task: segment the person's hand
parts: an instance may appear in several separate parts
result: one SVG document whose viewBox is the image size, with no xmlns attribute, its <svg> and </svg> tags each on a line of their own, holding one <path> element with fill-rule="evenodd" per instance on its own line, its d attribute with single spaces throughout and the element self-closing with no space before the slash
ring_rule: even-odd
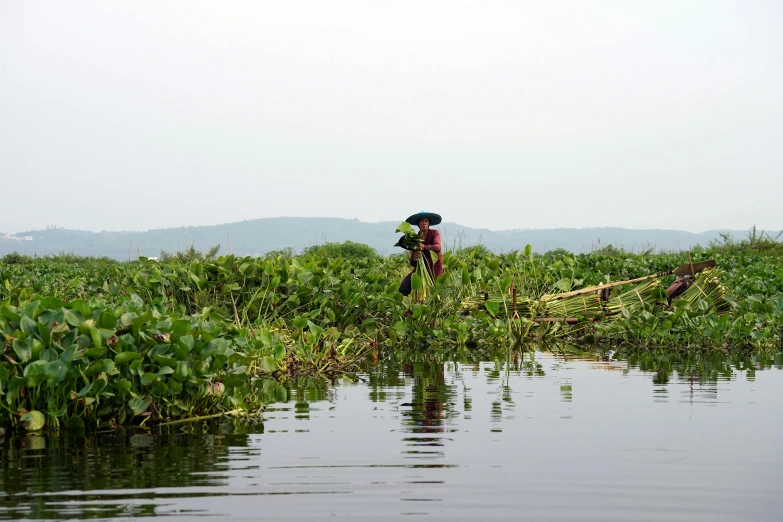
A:
<svg viewBox="0 0 783 522">
<path fill-rule="evenodd" d="M 420 256 L 420 252 L 414 252 L 412 256 L 412 260 L 417 262 Z"/>
<path fill-rule="evenodd" d="M 417 246 L 417 250 L 422 251 L 424 250 L 424 246 L 423 243 L 419 243 Z"/>
</svg>

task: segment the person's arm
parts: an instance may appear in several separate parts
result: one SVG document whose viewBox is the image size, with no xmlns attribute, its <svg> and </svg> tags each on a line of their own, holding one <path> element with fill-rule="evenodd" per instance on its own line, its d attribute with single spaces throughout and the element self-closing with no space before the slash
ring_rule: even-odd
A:
<svg viewBox="0 0 783 522">
<path fill-rule="evenodd" d="M 432 251 L 439 253 L 441 252 L 441 237 L 438 230 L 433 230 L 433 235 L 432 233 L 433 239 L 433 243 L 429 244 L 423 245 L 423 250 L 427 250 Z"/>
</svg>

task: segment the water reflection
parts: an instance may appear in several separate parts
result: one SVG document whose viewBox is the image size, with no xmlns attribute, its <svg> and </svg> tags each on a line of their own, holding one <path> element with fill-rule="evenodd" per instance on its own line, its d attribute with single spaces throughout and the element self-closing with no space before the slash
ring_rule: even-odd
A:
<svg viewBox="0 0 783 522">
<path fill-rule="evenodd" d="M 735 377 L 736 372 L 744 372 L 745 379 L 752 381 L 755 377 L 755 372 L 773 367 L 780 369 L 783 362 L 781 353 L 769 352 L 754 353 L 694 352 L 672 352 L 662 351 L 630 351 L 614 354 L 614 358 L 626 361 L 630 367 L 646 372 L 655 372 L 655 384 L 667 384 L 674 378 L 678 380 L 696 381 L 701 384 L 705 383 L 729 380 Z"/>
<path fill-rule="evenodd" d="M 447 418 L 453 411 L 456 389 L 455 385 L 447 385 L 444 364 L 433 362 L 416 362 L 402 365 L 402 374 L 412 379 L 410 402 L 400 404 L 404 432 L 411 434 L 402 439 L 407 446 L 404 454 L 410 458 L 441 458 L 444 454 L 442 448 L 446 439 L 443 435 Z"/>
<path fill-rule="evenodd" d="M 538 352 L 505 351 L 472 353 L 395 352 L 357 375 L 331 381 L 315 377 L 256 383 L 269 402 L 263 425 L 228 422 L 181 427 L 176 430 L 124 431 L 83 435 L 0 437 L 0 519 L 107 518 L 182 515 L 224 516 L 251 519 L 263 516 L 306 520 L 352 515 L 363 519 L 378 515 L 425 514 L 451 518 L 477 518 L 493 512 L 512 520 L 524 509 L 543 518 L 633 519 L 645 512 L 652 521 L 676 514 L 688 519 L 715 520 L 716 510 L 743 504 L 758 515 L 768 515 L 763 498 L 773 498 L 781 459 L 773 455 L 781 431 L 775 392 L 783 388 L 783 373 L 760 371 L 783 367 L 780 353 L 750 354 L 650 352 L 587 352 L 557 345 Z M 755 433 L 753 444 L 748 444 L 747 432 Z M 721 437 L 712 436 L 719 424 Z"/>
<path fill-rule="evenodd" d="M 161 432 L 154 435 L 145 432 L 121 431 L 83 435 L 68 434 L 46 437 L 33 434 L 22 437 L 0 439 L 0 489 L 4 494 L 0 503 L 0 517 L 11 519 L 28 518 L 43 519 L 77 515 L 82 518 L 95 518 L 153 515 L 160 503 L 143 501 L 157 495 L 167 496 L 176 491 L 208 491 L 213 487 L 226 485 L 228 478 L 221 473 L 227 462 L 251 458 L 259 449 L 248 447 L 248 433 L 263 430 L 260 425 L 222 423 L 183 428 L 175 432 Z"/>
</svg>

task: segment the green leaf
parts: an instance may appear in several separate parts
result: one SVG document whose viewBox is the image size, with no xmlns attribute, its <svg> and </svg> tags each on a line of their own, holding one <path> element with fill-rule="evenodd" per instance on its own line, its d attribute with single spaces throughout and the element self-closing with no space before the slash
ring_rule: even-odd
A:
<svg viewBox="0 0 783 522">
<path fill-rule="evenodd" d="M 279 343 L 278 343 L 273 350 L 272 355 L 276 361 L 281 361 L 285 358 L 286 354 L 286 350 L 284 345 Z"/>
<path fill-rule="evenodd" d="M 185 361 L 177 361 L 176 365 L 176 369 L 173 378 L 179 381 L 183 381 L 187 379 L 189 374 L 189 367 Z"/>
<path fill-rule="evenodd" d="M 45 370 L 49 378 L 55 385 L 61 382 L 66 379 L 67 373 L 67 366 L 65 362 L 59 359 L 46 363 Z"/>
<path fill-rule="evenodd" d="M 102 339 L 100 334 L 97 328 L 92 325 L 89 330 L 92 342 L 94 348 L 100 348 L 102 344 Z"/>
<path fill-rule="evenodd" d="M 467 268 L 463 268 L 462 273 L 462 285 L 466 285 L 470 284 L 470 274 Z"/>
<path fill-rule="evenodd" d="M 169 366 L 170 367 L 175 366 L 177 361 L 175 358 L 169 357 L 165 355 L 156 354 L 152 355 L 154 360 L 163 367 Z"/>
<path fill-rule="evenodd" d="M 156 374 L 147 372 L 142 375 L 140 381 L 143 386 L 145 386 L 156 379 L 157 379 L 158 375 Z"/>
<path fill-rule="evenodd" d="M 406 235 L 418 235 L 413 229 L 410 223 L 406 222 L 403 222 L 396 228 L 395 233 L 402 233 Z"/>
<path fill-rule="evenodd" d="M 259 368 L 261 373 L 271 373 L 275 372 L 278 368 L 277 363 L 273 357 L 269 356 L 263 356 L 259 361 Z"/>
<path fill-rule="evenodd" d="M 13 310 L 17 310 L 15 308 L 5 304 L 0 306 L 0 315 L 4 316 L 12 321 L 19 321 L 21 316 Z"/>
<path fill-rule="evenodd" d="M 59 310 L 64 307 L 65 303 L 61 300 L 57 298 L 53 297 L 48 297 L 41 299 L 41 310 L 49 310 L 53 311 L 55 310 Z"/>
<path fill-rule="evenodd" d="M 271 346 L 272 344 L 273 339 L 271 333 L 268 329 L 261 329 L 259 332 L 259 336 L 264 346 Z"/>
<path fill-rule="evenodd" d="M 422 290 L 423 288 L 423 282 L 421 278 L 418 274 L 414 273 L 411 276 L 411 286 L 412 290 Z"/>
<path fill-rule="evenodd" d="M 139 398 L 134 398 L 128 401 L 128 405 L 135 417 L 143 413 L 148 409 L 151 404 L 151 400 Z"/>
<path fill-rule="evenodd" d="M 47 327 L 51 326 L 53 322 L 58 321 L 56 322 L 60 323 L 64 322 L 64 312 L 61 310 L 46 310 L 39 314 L 37 321 L 40 324 L 46 325 Z"/>
<path fill-rule="evenodd" d="M 172 332 L 174 335 L 181 336 L 186 335 L 190 330 L 191 326 L 190 321 L 184 320 L 178 320 L 173 323 Z"/>
<path fill-rule="evenodd" d="M 66 334 L 66 333 L 70 332 L 70 328 L 68 324 L 66 323 L 62 323 L 60 324 L 59 324 L 51 330 L 51 334 L 56 335 Z"/>
<path fill-rule="evenodd" d="M 85 321 L 84 316 L 77 310 L 70 309 L 65 312 L 65 318 L 66 322 L 72 326 L 78 327 Z"/>
<path fill-rule="evenodd" d="M 43 428 L 45 424 L 45 418 L 44 414 L 37 410 L 33 410 L 22 415 L 20 420 L 27 431 L 37 431 Z"/>
<path fill-rule="evenodd" d="M 163 396 L 167 394 L 169 388 L 167 384 L 160 380 L 152 381 L 151 386 L 152 391 L 155 396 Z"/>
<path fill-rule="evenodd" d="M 110 363 L 113 370 L 114 364 L 111 360 L 105 359 L 102 359 L 91 362 L 84 371 L 84 374 L 89 377 L 99 374 L 106 371 L 106 363 Z"/>
<path fill-rule="evenodd" d="M 122 352 L 117 354 L 114 358 L 114 363 L 117 365 L 122 365 L 135 360 L 141 359 L 142 357 L 141 353 L 128 351 L 129 352 Z"/>
<path fill-rule="evenodd" d="M 144 324 L 152 320 L 154 316 L 150 313 L 146 313 L 133 319 L 134 320 L 130 323 L 134 326 L 138 328 L 142 326 Z"/>
<path fill-rule="evenodd" d="M 83 421 L 82 417 L 75 416 L 73 417 L 64 419 L 63 422 L 67 429 L 77 431 L 83 431 L 85 428 L 84 419 Z"/>
<path fill-rule="evenodd" d="M 20 320 L 20 329 L 28 336 L 32 335 L 37 332 L 36 321 L 27 316 L 22 316 Z"/>
<path fill-rule="evenodd" d="M 77 393 L 77 397 L 82 398 L 84 398 L 91 391 L 93 387 L 93 383 L 90 383 L 85 386 Z"/>
<path fill-rule="evenodd" d="M 65 363 L 70 363 L 74 361 L 82 359 L 85 354 L 87 350 L 80 350 L 78 344 L 71 344 L 63 351 L 60 357 Z"/>
<path fill-rule="evenodd" d="M 48 348 L 51 344 L 51 337 L 47 325 L 42 323 L 37 323 L 36 327 L 39 335 L 44 345 Z"/>
<path fill-rule="evenodd" d="M 24 363 L 30 360 L 32 356 L 32 350 L 30 344 L 25 340 L 14 339 L 13 344 L 13 349 L 17 356 L 19 361 Z"/>
<path fill-rule="evenodd" d="M 180 345 L 188 351 L 192 351 L 195 345 L 193 336 L 189 335 L 181 336 L 178 341 L 178 345 Z"/>
<path fill-rule="evenodd" d="M 107 350 L 105 347 L 94 347 L 86 350 L 85 356 L 91 359 L 100 359 L 106 354 Z"/>
<path fill-rule="evenodd" d="M 35 362 L 26 366 L 24 371 L 25 383 L 26 387 L 31 389 L 37 387 L 48 379 L 45 369 L 46 362 L 42 361 L 35 361 Z"/>
<path fill-rule="evenodd" d="M 512 282 L 513 282 L 513 279 L 510 275 L 503 280 L 501 287 L 502 291 L 505 294 L 507 292 L 510 287 Z"/>
<path fill-rule="evenodd" d="M 114 382 L 115 387 L 120 394 L 120 395 L 124 395 L 128 393 L 132 388 L 132 384 L 129 380 L 125 379 L 119 379 Z"/>
<path fill-rule="evenodd" d="M 323 332 L 324 330 L 323 328 L 308 320 L 307 322 L 308 330 L 313 333 L 317 335 Z"/>
<path fill-rule="evenodd" d="M 499 302 L 490 300 L 489 300 L 484 303 L 487 310 L 490 314 L 490 315 L 494 317 L 498 315 L 499 309 Z"/>
<path fill-rule="evenodd" d="M 225 294 L 227 293 L 239 291 L 241 288 L 239 284 L 234 282 L 234 283 L 225 284 L 221 289 L 221 292 Z"/>
<path fill-rule="evenodd" d="M 300 329 L 304 328 L 307 325 L 308 319 L 306 316 L 298 316 L 293 320 L 293 324 L 295 328 Z"/>
<path fill-rule="evenodd" d="M 131 325 L 133 321 L 137 316 L 138 315 L 134 312 L 126 312 L 121 315 L 119 320 L 121 325 L 125 327 Z"/>
</svg>

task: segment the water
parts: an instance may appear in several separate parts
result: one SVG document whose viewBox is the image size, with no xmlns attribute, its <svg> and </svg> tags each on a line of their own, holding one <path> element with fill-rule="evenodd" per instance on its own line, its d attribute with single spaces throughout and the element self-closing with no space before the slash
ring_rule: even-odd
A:
<svg viewBox="0 0 783 522">
<path fill-rule="evenodd" d="M 289 400 L 268 406 L 263 423 L 227 422 L 159 430 L 0 439 L 0 519 L 28 519 L 177 517 L 181 520 L 223 517 L 238 520 L 312 520 L 342 518 L 386 520 L 415 516 L 457 520 L 710 520 L 782 520 L 783 513 L 778 504 L 783 488 L 783 374 L 780 363 L 761 357 L 650 357 L 617 360 L 539 352 L 529 356 L 501 356 L 500 360 L 471 363 L 440 363 L 420 354 L 370 368 L 368 373 L 334 383 L 308 378 L 269 392 Z"/>
</svg>

